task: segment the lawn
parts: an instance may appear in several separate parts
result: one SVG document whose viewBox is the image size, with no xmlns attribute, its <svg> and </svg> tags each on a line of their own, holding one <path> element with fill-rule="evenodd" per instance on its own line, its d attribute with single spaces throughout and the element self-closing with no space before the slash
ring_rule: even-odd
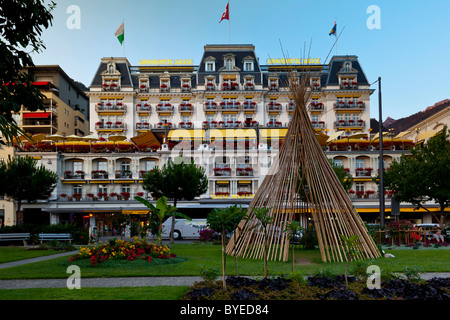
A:
<svg viewBox="0 0 450 320">
<path fill-rule="evenodd" d="M 27 279 L 50 278 L 68 278 L 67 267 L 73 264 L 79 264 L 81 269 L 81 277 L 131 277 L 154 276 L 199 276 L 202 268 L 210 269 L 215 268 L 221 272 L 221 246 L 213 245 L 193 243 L 194 244 L 174 244 L 172 252 L 176 253 L 178 258 L 182 258 L 182 262 L 172 264 L 152 265 L 135 261 L 128 261 L 118 264 L 105 263 L 92 267 L 86 263 L 82 264 L 76 261 L 68 262 L 69 256 L 5 269 L 1 270 L 0 279 Z M 449 272 L 450 250 L 416 250 L 412 249 L 398 250 L 386 250 L 387 253 L 391 253 L 396 257 L 391 259 L 381 258 L 371 261 L 371 264 L 376 264 L 383 270 L 394 272 L 402 272 L 407 267 L 418 267 L 424 272 Z M 295 270 L 307 274 L 312 274 L 320 270 L 326 270 L 337 274 L 345 272 L 346 263 L 322 263 L 319 250 L 311 250 L 295 249 Z M 261 276 L 263 272 L 263 264 L 262 260 L 238 259 L 238 265 L 239 275 Z M 292 273 L 292 262 L 269 261 L 268 265 L 269 275 L 279 275 Z M 227 256 L 227 275 L 235 275 L 235 265 L 233 257 Z M 0 252 L 3 257 L 3 251 Z"/>
<path fill-rule="evenodd" d="M 5 247 L 0 247 L 0 263 L 3 263 L 15 261 L 32 258 L 44 256 L 61 253 L 63 251 L 53 250 L 41 250 L 36 248 L 26 247 L 10 246 Z"/>
</svg>

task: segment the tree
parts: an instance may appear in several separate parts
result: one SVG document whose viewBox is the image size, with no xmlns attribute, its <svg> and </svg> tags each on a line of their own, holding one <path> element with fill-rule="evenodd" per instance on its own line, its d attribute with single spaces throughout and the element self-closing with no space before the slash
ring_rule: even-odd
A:
<svg viewBox="0 0 450 320">
<path fill-rule="evenodd" d="M 22 105 L 31 111 L 44 108 L 43 101 L 46 97 L 32 84 L 34 80 L 32 70 L 28 68 L 34 66 L 30 53 L 39 53 L 45 46 L 40 38 L 42 31 L 51 25 L 53 17 L 51 11 L 57 6 L 52 1 L 47 8 L 42 0 L 10 0 L 1 2 L 0 11 L 0 62 L 0 131 L 5 141 L 0 140 L 2 144 L 8 143 L 23 133 L 12 117 L 13 113 L 20 111 Z"/>
<path fill-rule="evenodd" d="M 174 217 L 176 216 L 190 220 L 192 219 L 182 213 L 176 212 L 176 206 L 171 206 L 167 204 L 167 198 L 164 196 L 160 197 L 156 202 L 156 207 L 150 202 L 138 196 L 134 198 L 146 206 L 151 210 L 149 221 L 149 228 L 152 233 L 156 238 L 160 246 L 162 243 L 162 225 L 165 219 L 170 216 Z"/>
<path fill-rule="evenodd" d="M 267 231 L 268 233 L 267 227 L 274 222 L 274 217 L 268 215 L 270 208 L 262 208 L 256 207 L 251 211 L 259 222 L 259 225 L 256 226 L 256 228 L 259 228 L 259 231 L 262 231 L 264 236 L 264 278 L 267 278 L 267 259 L 268 261 L 267 252 Z M 250 216 L 247 216 L 248 221 L 250 218 L 251 220 Z"/>
<path fill-rule="evenodd" d="M 351 174 L 341 166 L 336 164 L 333 159 L 329 159 L 330 164 L 331 164 L 333 169 L 342 185 L 347 192 L 352 188 L 353 182 L 353 178 Z"/>
<path fill-rule="evenodd" d="M 356 259 L 359 252 L 357 248 L 358 243 L 359 245 L 358 235 L 353 235 L 349 237 L 348 238 L 341 234 L 340 237 L 344 245 L 344 248 L 347 255 L 347 265 L 345 273 L 345 278 L 346 288 L 348 291 L 348 273 L 350 261 Z"/>
<path fill-rule="evenodd" d="M 37 160 L 30 157 L 14 157 L 8 156 L 8 162 L 0 161 L 0 194 L 5 196 L 13 200 L 17 201 L 16 217 L 19 224 L 23 222 L 21 207 L 22 201 L 26 200 L 29 202 L 33 202 L 39 199 L 47 199 L 56 186 L 59 176 L 54 172 L 46 169 L 43 165 L 37 166 Z"/>
<path fill-rule="evenodd" d="M 422 146 L 417 146 L 411 149 L 411 155 L 403 154 L 399 161 L 394 160 L 384 174 L 384 184 L 387 189 L 393 191 L 397 200 L 401 202 L 409 202 L 413 204 L 418 208 L 422 208 L 430 212 L 439 222 L 441 228 L 443 228 L 446 216 L 449 214 L 443 210 L 450 205 L 450 164 L 449 166 L 450 153 L 449 134 L 446 126 L 440 133 L 429 139 L 427 143 Z M 440 209 L 439 216 L 427 209 L 424 203 L 433 201 L 439 205 Z"/>
<path fill-rule="evenodd" d="M 238 227 L 238 225 L 245 216 L 246 214 L 246 209 L 242 209 L 241 206 L 234 205 L 224 209 L 219 209 L 215 208 L 208 214 L 207 219 L 207 223 L 211 229 L 216 231 L 220 231 L 221 235 L 222 249 L 222 265 L 223 283 L 223 287 L 226 288 L 225 275 L 226 262 L 225 249 L 226 244 L 225 238 L 227 234 Z M 236 273 L 238 276 L 237 256 L 235 256 L 235 261 Z"/>
<path fill-rule="evenodd" d="M 294 265 L 295 267 L 294 258 L 294 244 L 292 243 L 292 239 L 298 234 L 299 234 L 301 230 L 305 231 L 304 230 L 300 225 L 298 221 L 292 220 L 291 222 L 286 225 L 286 229 L 283 231 L 287 233 L 288 238 L 291 242 L 292 264 L 292 270 L 294 273 Z"/>
<path fill-rule="evenodd" d="M 208 181 L 205 173 L 205 169 L 196 165 L 193 161 L 187 164 L 182 161 L 176 163 L 170 160 L 161 168 L 156 168 L 145 175 L 143 179 L 143 188 L 151 193 L 153 197 L 158 198 L 162 196 L 173 199 L 173 206 L 176 207 L 178 200 L 184 199 L 189 201 L 208 191 Z M 173 243 L 173 237 L 175 221 L 175 217 L 173 217 L 172 225 L 170 235 L 170 243 Z"/>
</svg>

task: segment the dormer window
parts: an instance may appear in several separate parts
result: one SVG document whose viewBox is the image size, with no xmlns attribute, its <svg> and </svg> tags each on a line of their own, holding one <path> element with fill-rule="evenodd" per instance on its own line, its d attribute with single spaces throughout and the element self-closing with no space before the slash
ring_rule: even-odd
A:
<svg viewBox="0 0 450 320">
<path fill-rule="evenodd" d="M 234 63 L 233 59 L 229 58 L 227 59 L 226 60 L 226 69 L 228 70 L 232 70 L 233 68 Z"/>
<path fill-rule="evenodd" d="M 215 65 L 213 61 L 209 61 L 208 62 L 207 61 L 205 65 L 205 69 L 207 72 L 211 72 L 215 71 Z"/>
</svg>

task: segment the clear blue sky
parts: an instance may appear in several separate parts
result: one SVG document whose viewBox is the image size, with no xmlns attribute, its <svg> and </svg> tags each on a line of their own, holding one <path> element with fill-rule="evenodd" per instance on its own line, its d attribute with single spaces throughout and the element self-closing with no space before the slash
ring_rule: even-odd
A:
<svg viewBox="0 0 450 320">
<path fill-rule="evenodd" d="M 382 77 L 383 120 L 389 116 L 395 119 L 411 115 L 450 96 L 449 34 L 450 26 L 450 1 L 397 0 L 393 1 L 377 0 L 230 0 L 230 23 L 226 20 L 219 22 L 228 0 L 152 0 L 146 1 L 130 0 L 126 1 L 108 0 L 55 0 L 57 7 L 54 12 L 53 26 L 44 31 L 42 39 L 47 48 L 38 55 L 33 55 L 35 64 L 59 64 L 69 76 L 89 87 L 102 57 L 123 56 L 123 48 L 113 34 L 124 19 L 125 22 L 125 55 L 132 65 L 138 65 L 139 59 L 193 59 L 194 64 L 199 64 L 205 44 L 229 44 L 229 26 L 232 43 L 255 45 L 256 53 L 262 63 L 268 58 L 283 58 L 282 46 L 285 54 L 292 58 L 302 57 L 305 47 L 307 54 L 311 43 L 310 56 L 325 61 L 335 40 L 329 33 L 336 18 L 338 35 L 344 29 L 337 46 L 337 53 L 354 55 L 358 56 L 366 75 L 371 83 Z M 365 23 L 374 13 L 366 10 L 371 4 L 380 7 L 380 29 L 369 29 Z M 80 8 L 80 29 L 68 29 L 66 22 L 71 21 L 72 13 L 66 11 L 72 4 Z M 378 119 L 378 90 L 371 97 L 371 117 Z M 330 55 L 336 54 L 334 47 Z"/>
</svg>

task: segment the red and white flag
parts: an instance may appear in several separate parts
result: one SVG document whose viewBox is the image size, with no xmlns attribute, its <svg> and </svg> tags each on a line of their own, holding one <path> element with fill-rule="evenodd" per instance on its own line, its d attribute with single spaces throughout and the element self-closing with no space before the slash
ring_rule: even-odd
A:
<svg viewBox="0 0 450 320">
<path fill-rule="evenodd" d="M 221 21 L 220 19 L 219 24 L 222 20 L 226 19 L 229 20 L 229 2 L 228 2 L 225 10 L 223 14 L 222 13 Z"/>
</svg>

